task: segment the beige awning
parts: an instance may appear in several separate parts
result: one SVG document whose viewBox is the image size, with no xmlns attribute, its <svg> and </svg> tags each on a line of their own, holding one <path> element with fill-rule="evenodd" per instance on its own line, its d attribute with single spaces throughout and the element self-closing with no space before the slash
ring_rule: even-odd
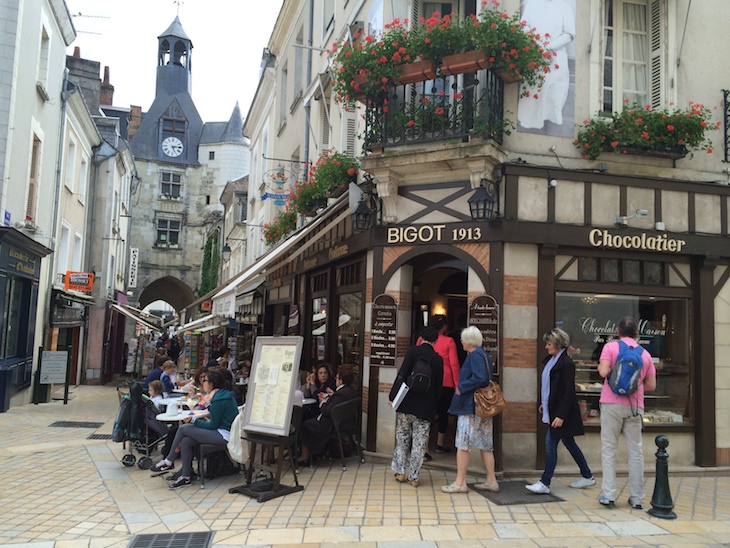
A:
<svg viewBox="0 0 730 548">
<path fill-rule="evenodd" d="M 111 308 L 141 324 L 148 328 L 153 330 L 160 331 L 162 327 L 157 326 L 142 318 L 134 312 L 125 306 L 116 304 L 112 304 Z"/>
</svg>

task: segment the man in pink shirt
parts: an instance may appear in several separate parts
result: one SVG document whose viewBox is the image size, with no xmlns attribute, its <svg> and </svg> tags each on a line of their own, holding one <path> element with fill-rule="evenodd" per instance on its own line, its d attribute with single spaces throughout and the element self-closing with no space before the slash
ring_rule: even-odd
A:
<svg viewBox="0 0 730 548">
<path fill-rule="evenodd" d="M 609 385 L 608 378 L 615 365 L 619 352 L 619 341 L 611 341 L 603 346 L 598 367 L 599 374 L 605 379 L 600 398 L 600 412 L 603 474 L 602 491 L 598 501 L 604 506 L 614 506 L 616 498 L 616 456 L 619 437 L 622 431 L 627 445 L 630 495 L 628 504 L 637 510 L 642 508 L 644 493 L 644 463 L 642 451 L 642 425 L 644 410 L 644 392 L 656 390 L 656 371 L 650 354 L 645 349 L 642 353 L 642 365 L 638 387 L 634 393 L 627 396 L 615 394 Z M 619 340 L 632 347 L 636 347 L 639 333 L 636 322 L 630 316 L 620 320 L 618 327 Z"/>
</svg>

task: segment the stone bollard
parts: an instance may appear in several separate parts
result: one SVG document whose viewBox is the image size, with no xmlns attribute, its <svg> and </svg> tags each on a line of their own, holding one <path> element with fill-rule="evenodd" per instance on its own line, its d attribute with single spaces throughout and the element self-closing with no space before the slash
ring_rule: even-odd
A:
<svg viewBox="0 0 730 548">
<path fill-rule="evenodd" d="M 674 506 L 672 497 L 670 491 L 668 473 L 668 455 L 665 448 L 670 444 L 668 438 L 663 435 L 655 437 L 655 443 L 658 448 L 656 455 L 656 473 L 655 484 L 651 504 L 652 508 L 646 512 L 655 517 L 666 519 L 676 519 L 677 515 L 672 511 Z"/>
</svg>

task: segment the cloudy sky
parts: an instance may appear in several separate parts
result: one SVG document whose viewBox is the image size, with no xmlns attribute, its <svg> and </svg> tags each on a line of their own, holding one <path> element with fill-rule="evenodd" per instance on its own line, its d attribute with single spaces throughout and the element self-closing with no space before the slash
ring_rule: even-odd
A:
<svg viewBox="0 0 730 548">
<path fill-rule="evenodd" d="M 237 100 L 245 117 L 257 87 L 262 50 L 267 44 L 284 0 L 183 0 L 179 2 L 172 0 L 66 0 L 78 36 L 67 52 L 71 55 L 75 46 L 80 46 L 82 58 L 99 61 L 102 67 L 110 66 L 110 82 L 115 88 L 114 102 L 116 106 L 140 105 L 146 112 L 154 99 L 157 59 L 157 36 L 166 30 L 178 12 L 183 28 L 193 43 L 192 62 L 192 96 L 203 121 L 227 121 Z"/>
</svg>

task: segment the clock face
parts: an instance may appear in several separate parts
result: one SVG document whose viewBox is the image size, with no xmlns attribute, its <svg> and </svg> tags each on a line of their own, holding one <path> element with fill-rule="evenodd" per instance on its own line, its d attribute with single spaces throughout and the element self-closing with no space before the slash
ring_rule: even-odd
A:
<svg viewBox="0 0 730 548">
<path fill-rule="evenodd" d="M 162 141 L 162 149 L 165 154 L 171 157 L 176 157 L 180 155 L 183 151 L 183 144 L 178 138 L 174 137 L 168 137 Z"/>
</svg>

